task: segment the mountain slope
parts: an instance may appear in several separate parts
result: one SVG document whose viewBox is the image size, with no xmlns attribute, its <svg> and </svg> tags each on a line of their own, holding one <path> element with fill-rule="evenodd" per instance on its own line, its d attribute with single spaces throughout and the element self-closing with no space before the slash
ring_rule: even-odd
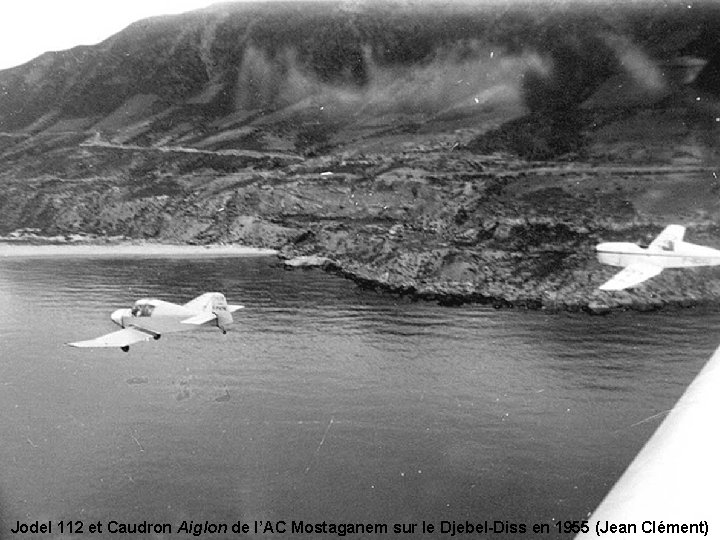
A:
<svg viewBox="0 0 720 540">
<path fill-rule="evenodd" d="M 223 4 L 188 14 L 141 21 L 96 46 L 51 53 L 0 74 L 0 234 L 27 227 L 47 235 L 94 234 L 198 243 L 237 242 L 280 248 L 287 254 L 318 254 L 332 257 L 334 267 L 361 281 L 427 297 L 467 299 L 536 306 L 583 306 L 592 302 L 641 305 L 720 298 L 704 274 L 690 274 L 678 285 L 674 275 L 658 277 L 648 288 L 610 298 L 594 288 L 613 271 L 594 262 L 593 245 L 602 238 L 648 239 L 670 220 L 681 221 L 711 245 L 720 217 L 716 172 L 719 129 L 714 38 L 720 34 L 720 8 L 713 5 L 647 4 L 630 6 L 547 4 L 531 10 L 492 5 L 293 3 Z"/>
</svg>

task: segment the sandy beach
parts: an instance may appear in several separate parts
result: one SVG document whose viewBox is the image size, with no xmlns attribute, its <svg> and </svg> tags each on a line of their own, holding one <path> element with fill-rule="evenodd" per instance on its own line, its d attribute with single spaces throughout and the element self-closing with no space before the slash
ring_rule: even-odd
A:
<svg viewBox="0 0 720 540">
<path fill-rule="evenodd" d="M 213 245 L 201 246 L 147 243 L 109 244 L 70 244 L 64 245 L 30 244 L 0 243 L 0 257 L 36 257 L 53 256 L 86 257 L 90 256 L 107 257 L 154 257 L 227 257 L 264 256 L 277 254 L 276 250 L 235 245 Z"/>
</svg>

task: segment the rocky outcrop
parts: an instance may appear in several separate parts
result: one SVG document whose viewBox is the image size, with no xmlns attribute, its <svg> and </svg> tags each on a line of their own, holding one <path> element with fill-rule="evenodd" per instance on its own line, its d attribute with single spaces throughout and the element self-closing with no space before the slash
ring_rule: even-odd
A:
<svg viewBox="0 0 720 540">
<path fill-rule="evenodd" d="M 335 264 L 329 258 L 315 255 L 311 255 L 309 256 L 297 256 L 283 261 L 283 263 L 286 268 L 322 268 L 332 266 Z"/>
</svg>

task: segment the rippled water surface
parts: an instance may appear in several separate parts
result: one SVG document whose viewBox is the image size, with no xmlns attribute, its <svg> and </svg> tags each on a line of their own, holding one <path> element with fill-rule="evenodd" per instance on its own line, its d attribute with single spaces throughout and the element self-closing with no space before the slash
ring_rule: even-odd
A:
<svg viewBox="0 0 720 540">
<path fill-rule="evenodd" d="M 616 314 L 604 317 L 471 307 L 449 308 L 361 290 L 348 281 L 316 271 L 284 272 L 272 258 L 44 258 L 0 259 L 0 512 L 4 531 L 17 521 L 70 519 L 139 522 L 290 520 L 388 523 L 451 520 L 504 520 L 527 524 L 586 518 L 649 436 L 720 341 L 720 313 L 701 311 Z M 204 291 L 223 291 L 230 302 L 246 304 L 233 331 L 224 336 L 213 330 L 164 336 L 162 340 L 133 346 L 128 354 L 114 349 L 73 349 L 62 344 L 115 331 L 109 313 L 147 295 L 182 303 Z"/>
</svg>

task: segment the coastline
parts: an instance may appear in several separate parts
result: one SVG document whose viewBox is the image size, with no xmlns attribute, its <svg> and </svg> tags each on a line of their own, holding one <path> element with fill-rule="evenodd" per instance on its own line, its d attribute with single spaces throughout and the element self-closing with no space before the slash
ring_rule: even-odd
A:
<svg viewBox="0 0 720 540">
<path fill-rule="evenodd" d="M 230 244 L 190 245 L 148 242 L 90 243 L 57 244 L 41 243 L 0 242 L 0 258 L 21 257 L 89 257 L 93 256 L 104 257 L 237 257 L 272 256 L 277 254 L 277 250 Z"/>
<path fill-rule="evenodd" d="M 233 244 L 190 245 L 143 241 L 60 243 L 44 242 L 38 239 L 33 241 L 0 241 L 0 258 L 84 257 L 111 258 L 133 257 L 146 258 L 252 257 L 272 256 L 281 259 L 287 270 L 316 269 L 336 274 L 362 287 L 411 298 L 415 300 L 435 302 L 444 306 L 457 306 L 473 303 L 492 306 L 498 309 L 526 309 L 553 312 L 583 312 L 593 315 L 604 315 L 614 312 L 627 310 L 645 312 L 664 309 L 702 307 L 717 307 L 720 303 L 719 291 L 698 291 L 691 285 L 699 279 L 704 280 L 702 274 L 689 279 L 690 292 L 671 291 L 661 285 L 657 288 L 666 294 L 649 294 L 638 291 L 624 291 L 616 295 L 608 295 L 580 284 L 548 295 L 549 283 L 536 283 L 534 287 L 522 291 L 510 282 L 490 290 L 470 283 L 418 280 L 409 275 L 389 271 L 389 267 L 374 268 L 320 256 L 293 256 L 280 250 Z"/>
<path fill-rule="evenodd" d="M 361 287 L 422 301 L 436 302 L 443 306 L 459 306 L 467 304 L 489 305 L 497 309 L 543 310 L 550 313 L 571 312 L 582 312 L 592 315 L 603 315 L 624 311 L 647 312 L 669 309 L 684 309 L 693 308 L 720 309 L 720 288 L 707 286 L 716 271 L 712 268 L 697 268 L 681 277 L 683 286 L 677 287 L 680 275 L 670 270 L 666 275 L 636 289 L 609 292 L 598 290 L 596 284 L 605 280 L 613 271 L 589 260 L 583 268 L 585 279 L 578 279 L 578 275 L 569 274 L 566 280 L 528 278 L 525 284 L 510 279 L 489 284 L 462 281 L 417 279 L 411 272 L 405 272 L 389 264 L 375 266 L 334 259 L 324 256 L 301 256 L 285 260 L 284 265 L 289 270 L 316 268 L 346 278 Z"/>
</svg>

